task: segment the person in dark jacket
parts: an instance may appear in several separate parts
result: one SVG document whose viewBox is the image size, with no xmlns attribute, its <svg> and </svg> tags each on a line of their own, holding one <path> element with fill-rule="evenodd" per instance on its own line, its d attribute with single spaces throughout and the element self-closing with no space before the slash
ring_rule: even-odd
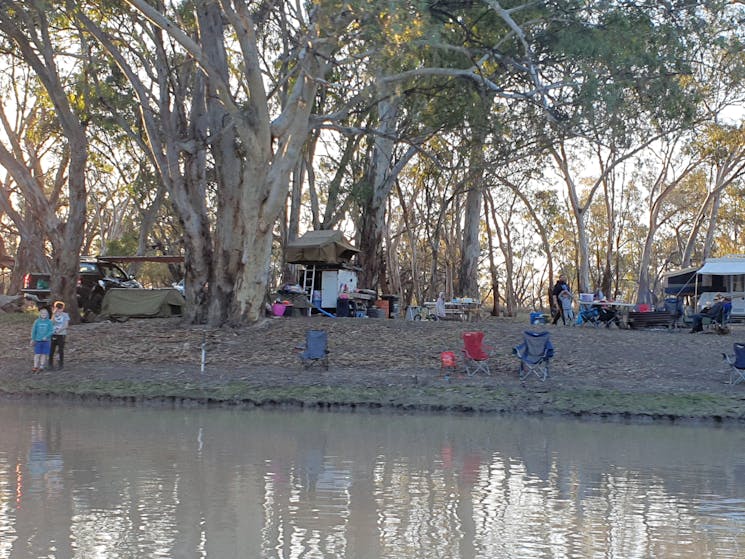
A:
<svg viewBox="0 0 745 559">
<path fill-rule="evenodd" d="M 571 293 L 564 274 L 560 274 L 559 278 L 552 289 L 552 306 L 554 310 L 554 314 L 552 324 L 556 325 L 560 317 L 564 325 L 566 325 L 566 318 L 565 318 L 561 302 L 559 297 L 561 293 L 565 289 Z"/>
<path fill-rule="evenodd" d="M 703 318 L 709 318 L 713 320 L 722 320 L 728 306 L 731 310 L 731 296 L 725 296 L 723 297 L 717 296 L 714 303 L 711 307 L 703 309 L 700 313 L 694 314 L 692 317 L 693 324 L 690 333 L 694 333 L 703 331 Z"/>
</svg>

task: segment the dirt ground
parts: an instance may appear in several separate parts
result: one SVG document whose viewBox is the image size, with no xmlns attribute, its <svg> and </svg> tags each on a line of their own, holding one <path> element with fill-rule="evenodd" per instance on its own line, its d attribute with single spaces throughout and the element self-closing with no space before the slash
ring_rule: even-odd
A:
<svg viewBox="0 0 745 559">
<path fill-rule="evenodd" d="M 462 372 L 461 336 L 464 331 L 484 330 L 486 342 L 495 348 L 496 356 L 490 361 L 492 376 L 452 374 L 448 381 L 462 384 L 519 388 L 516 359 L 510 349 L 521 341 L 523 329 L 548 328 L 555 350 L 550 379 L 544 384 L 533 378 L 527 382 L 533 390 L 598 390 L 611 389 L 629 393 L 730 393 L 741 388 L 745 399 L 745 384 L 731 387 L 724 383 L 730 375 L 720 353 L 732 351 L 732 344 L 745 338 L 745 324 L 734 324 L 729 335 L 710 333 L 689 334 L 687 328 L 630 330 L 560 326 L 529 327 L 526 316 L 518 319 L 488 317 L 477 322 L 442 322 L 315 317 L 269 318 L 252 327 L 214 329 L 183 324 L 180 319 L 131 319 L 125 322 L 89 323 L 71 326 L 67 342 L 64 371 L 47 371 L 35 375 L 30 372 L 32 357 L 29 340 L 31 321 L 0 321 L 0 379 L 15 380 L 33 377 L 100 380 L 191 382 L 195 379 L 208 383 L 246 382 L 252 386 L 363 386 L 395 389 L 396 385 L 442 385 L 439 352 L 453 350 L 458 357 L 458 372 Z M 302 346 L 308 329 L 324 329 L 329 333 L 330 369 L 302 369 L 296 347 Z M 204 342 L 206 360 L 203 374 L 200 361 Z"/>
</svg>

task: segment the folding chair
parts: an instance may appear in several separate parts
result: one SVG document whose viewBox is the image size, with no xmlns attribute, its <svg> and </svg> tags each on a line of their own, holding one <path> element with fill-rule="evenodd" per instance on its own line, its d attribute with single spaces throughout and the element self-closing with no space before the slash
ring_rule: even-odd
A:
<svg viewBox="0 0 745 559">
<path fill-rule="evenodd" d="M 723 359 L 731 366 L 729 385 L 735 385 L 741 382 L 745 381 L 745 343 L 733 343 L 734 355 L 727 355 L 726 353 L 722 353 Z"/>
<path fill-rule="evenodd" d="M 484 332 L 478 331 L 472 332 L 464 332 L 462 335 L 464 346 L 462 350 L 467 375 L 472 376 L 479 372 L 491 375 L 488 363 L 488 359 L 493 356 L 494 348 L 483 344 Z"/>
<path fill-rule="evenodd" d="M 701 323 L 703 328 L 707 330 L 712 330 L 718 334 L 729 334 L 730 331 L 728 325 L 730 321 L 731 310 L 732 306 L 731 302 L 724 302 L 721 310 L 719 314 L 715 316 L 704 316 Z"/>
<path fill-rule="evenodd" d="M 319 365 L 328 371 L 328 344 L 326 331 L 320 330 L 310 330 L 306 332 L 306 343 L 304 351 L 299 355 L 304 368 L 308 369 L 315 365 Z"/>
<path fill-rule="evenodd" d="M 579 326 L 584 326 L 585 324 L 589 324 L 597 328 L 599 325 L 599 319 L 600 313 L 597 307 L 593 305 L 580 304 L 580 309 L 577 317 L 576 324 Z"/>
<path fill-rule="evenodd" d="M 730 321 L 731 315 L 732 305 L 730 301 L 726 301 L 723 306 L 721 314 L 713 319 L 713 324 L 715 331 L 719 334 L 729 334 L 730 331 L 728 326 Z"/>
<path fill-rule="evenodd" d="M 621 328 L 621 322 L 618 311 L 610 306 L 601 306 L 598 311 L 598 324 L 604 324 L 606 328 L 610 328 L 611 325 L 614 324 L 619 328 Z"/>
<path fill-rule="evenodd" d="M 520 359 L 519 374 L 520 380 L 524 380 L 531 374 L 535 374 L 541 381 L 545 381 L 549 375 L 549 363 L 554 354 L 554 349 L 550 339 L 550 335 L 548 331 L 535 332 L 533 331 L 524 331 L 523 336 L 523 342 L 513 348 L 513 353 Z"/>
</svg>

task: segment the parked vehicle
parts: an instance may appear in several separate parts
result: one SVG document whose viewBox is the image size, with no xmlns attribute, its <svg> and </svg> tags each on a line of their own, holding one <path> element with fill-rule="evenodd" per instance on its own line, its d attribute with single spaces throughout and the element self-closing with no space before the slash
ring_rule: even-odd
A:
<svg viewBox="0 0 745 559">
<path fill-rule="evenodd" d="M 84 310 L 99 313 L 104 295 L 110 288 L 142 288 L 141 284 L 135 279 L 133 275 L 129 275 L 116 264 L 89 257 L 82 257 L 80 263 L 77 285 L 77 294 L 78 306 Z M 34 301 L 39 306 L 49 305 L 51 296 L 50 287 L 50 275 L 46 273 L 29 273 L 24 276 L 23 287 L 21 291 L 27 299 Z"/>
</svg>

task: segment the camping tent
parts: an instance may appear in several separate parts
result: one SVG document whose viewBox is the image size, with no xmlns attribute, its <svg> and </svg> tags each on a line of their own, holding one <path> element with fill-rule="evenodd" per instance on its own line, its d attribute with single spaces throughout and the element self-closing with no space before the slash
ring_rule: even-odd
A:
<svg viewBox="0 0 745 559">
<path fill-rule="evenodd" d="M 359 251 L 347 241 L 340 231 L 332 230 L 308 231 L 298 239 L 287 244 L 286 249 L 287 262 L 294 264 L 340 264 L 347 263 Z"/>
<path fill-rule="evenodd" d="M 101 316 L 113 318 L 120 317 L 140 317 L 144 318 L 157 317 L 169 317 L 175 315 L 181 315 L 185 304 L 185 300 L 176 289 L 171 288 L 155 289 L 138 289 L 116 288 L 108 290 L 103 298 Z"/>
</svg>

